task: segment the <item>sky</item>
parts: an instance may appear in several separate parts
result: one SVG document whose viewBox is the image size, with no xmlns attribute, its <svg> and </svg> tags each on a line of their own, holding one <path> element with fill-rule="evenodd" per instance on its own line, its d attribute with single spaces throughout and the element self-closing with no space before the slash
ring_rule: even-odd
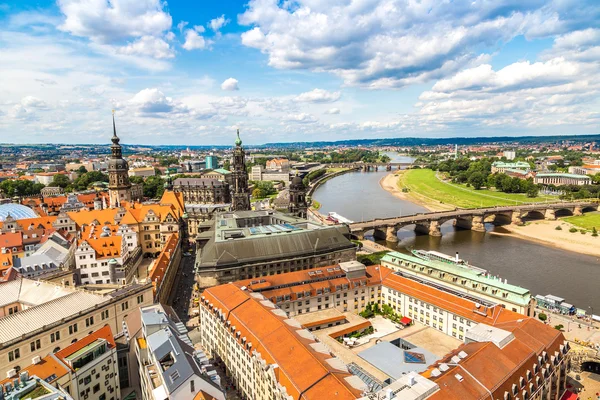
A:
<svg viewBox="0 0 600 400">
<path fill-rule="evenodd" d="M 368 138 L 600 134 L 600 2 L 596 0 L 420 0 L 59 0 L 0 0 L 0 143 L 108 143 L 112 132 L 112 109 L 122 143 L 155 144 L 223 145 L 232 143 L 239 128 L 243 141 L 250 144 Z"/>
</svg>

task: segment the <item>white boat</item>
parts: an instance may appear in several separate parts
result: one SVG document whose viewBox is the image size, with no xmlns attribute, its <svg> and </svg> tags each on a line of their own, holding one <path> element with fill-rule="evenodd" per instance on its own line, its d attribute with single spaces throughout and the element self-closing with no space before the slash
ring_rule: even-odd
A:
<svg viewBox="0 0 600 400">
<path fill-rule="evenodd" d="M 467 261 L 459 258 L 458 251 L 454 258 L 446 254 L 439 252 L 435 251 L 417 250 L 412 250 L 412 254 L 417 257 L 425 260 L 432 261 L 437 261 L 455 265 L 465 267 L 481 273 L 487 273 L 487 270 L 474 266 L 470 265 Z"/>
<path fill-rule="evenodd" d="M 339 223 L 349 224 L 355 222 L 340 215 L 335 212 L 329 212 L 328 215 L 328 219 L 334 222 Z"/>
</svg>

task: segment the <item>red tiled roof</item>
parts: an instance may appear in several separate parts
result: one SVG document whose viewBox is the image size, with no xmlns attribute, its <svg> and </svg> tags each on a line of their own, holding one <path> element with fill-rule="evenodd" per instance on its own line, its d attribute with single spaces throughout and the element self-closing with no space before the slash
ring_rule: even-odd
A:
<svg viewBox="0 0 600 400">
<path fill-rule="evenodd" d="M 66 358 L 90 344 L 99 339 L 103 339 L 107 341 L 110 350 L 116 346 L 111 329 L 109 325 L 105 325 L 105 326 L 92 333 L 63 349 L 55 353 L 55 356 L 62 361 L 66 363 L 65 360 Z"/>
</svg>

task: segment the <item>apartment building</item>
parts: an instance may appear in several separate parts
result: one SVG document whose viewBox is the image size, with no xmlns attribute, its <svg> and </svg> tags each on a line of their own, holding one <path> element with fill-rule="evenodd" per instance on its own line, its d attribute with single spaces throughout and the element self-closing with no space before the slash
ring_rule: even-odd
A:
<svg viewBox="0 0 600 400">
<path fill-rule="evenodd" d="M 510 310 L 529 316 L 533 316 L 535 305 L 535 300 L 528 289 L 509 284 L 504 280 L 493 276 L 483 269 L 465 264 L 457 264 L 431 259 L 426 259 L 397 252 L 391 252 L 382 257 L 381 264 L 386 267 L 404 274 L 421 277 L 465 294 L 472 294 L 486 301 L 501 305 Z"/>
<path fill-rule="evenodd" d="M 566 388 L 566 374 L 569 368 L 569 346 L 561 332 L 535 319 L 507 309 L 500 305 L 417 276 L 396 272 L 384 266 L 364 267 L 354 263 L 338 270 L 333 266 L 317 275 L 315 268 L 304 272 L 310 275 L 302 276 L 295 272 L 265 278 L 254 282 L 242 281 L 206 289 L 202 297 L 200 307 L 202 344 L 212 357 L 222 359 L 238 389 L 248 398 L 305 399 L 340 398 L 359 399 L 479 399 L 489 397 L 495 399 L 531 399 L 558 400 Z M 293 303 L 324 299 L 325 292 L 317 296 L 316 288 L 329 286 L 329 296 L 346 293 L 344 282 L 357 287 L 371 287 L 375 289 L 374 301 L 381 305 L 388 305 L 404 316 L 463 341 L 453 352 L 432 364 L 423 373 L 404 376 L 379 391 L 369 391 L 359 376 L 343 374 L 347 367 L 338 360 L 326 360 L 326 365 L 333 366 L 340 374 L 332 382 L 343 383 L 345 388 L 328 386 L 318 395 L 309 392 L 320 384 L 310 381 L 312 365 L 303 363 L 306 350 L 316 359 L 334 356 L 293 318 Z M 321 371 L 320 376 L 336 377 L 336 372 Z M 304 383 L 310 382 L 307 391 L 295 379 L 305 379 Z M 292 368 L 290 362 L 303 368 Z"/>
<path fill-rule="evenodd" d="M 141 251 L 139 247 L 138 233 L 124 224 L 120 225 L 106 225 L 100 226 L 92 224 L 80 230 L 78 244 L 75 254 L 76 267 L 82 284 L 95 284 L 112 283 L 125 284 L 131 282 L 139 264 Z"/>
<path fill-rule="evenodd" d="M 105 326 L 52 355 L 69 369 L 70 386 L 65 387 L 74 399 L 79 400 L 97 399 L 102 400 L 115 400 L 120 398 L 119 376 L 116 345 L 109 324 Z"/>
<path fill-rule="evenodd" d="M 123 322 L 129 313 L 135 308 L 152 304 L 153 300 L 152 284 L 143 285 L 135 284 L 124 287 L 112 287 L 105 285 L 102 291 L 97 292 L 19 277 L 13 280 L 0 285 L 0 373 L 4 374 L 13 369 L 18 370 L 27 365 L 36 357 L 44 357 L 65 348 L 105 325 L 109 325 L 113 333 L 118 336 L 123 330 Z"/>
<path fill-rule="evenodd" d="M 160 304 L 141 308 L 142 335 L 136 340 L 136 353 L 139 370 L 142 396 L 142 400 L 162 400 L 169 399 L 173 400 L 200 399 L 225 400 L 223 391 L 218 383 L 218 379 L 214 380 L 209 376 L 208 372 L 214 370 L 207 362 L 202 352 L 195 351 L 189 338 L 185 327 L 172 312 L 170 317 Z"/>
</svg>

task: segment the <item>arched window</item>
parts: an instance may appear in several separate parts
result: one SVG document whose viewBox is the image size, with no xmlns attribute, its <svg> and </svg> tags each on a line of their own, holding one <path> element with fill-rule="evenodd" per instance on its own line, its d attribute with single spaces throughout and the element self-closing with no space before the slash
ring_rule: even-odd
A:
<svg viewBox="0 0 600 400">
<path fill-rule="evenodd" d="M 77 342 L 78 339 L 76 338 L 72 340 L 71 343 L 72 344 L 76 342 Z"/>
<path fill-rule="evenodd" d="M 60 351 L 60 347 L 57 347 L 53 349 L 53 353 L 58 353 L 56 352 Z"/>
</svg>

